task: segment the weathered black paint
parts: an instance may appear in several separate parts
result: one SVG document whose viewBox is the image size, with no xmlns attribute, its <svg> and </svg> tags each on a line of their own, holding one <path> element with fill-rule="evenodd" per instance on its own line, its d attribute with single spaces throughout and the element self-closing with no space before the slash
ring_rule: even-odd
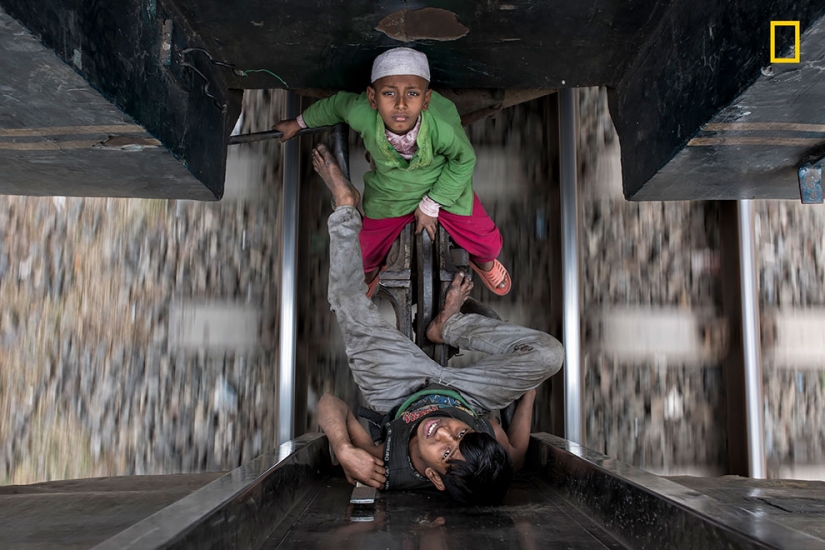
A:
<svg viewBox="0 0 825 550">
<path fill-rule="evenodd" d="M 629 548 L 662 549 L 728 548 L 745 549 L 821 549 L 825 543 L 817 533 L 788 526 L 776 509 L 769 506 L 748 506 L 749 510 L 715 500 L 688 488 L 560 438 L 536 432 L 531 437 L 527 460 L 527 469 L 544 471 L 550 485 L 596 523 L 603 527 Z"/>
<path fill-rule="evenodd" d="M 222 195 L 227 137 L 240 109 L 240 89 L 288 87 L 293 89 L 362 90 L 367 83 L 372 58 L 385 49 L 405 43 L 428 53 L 435 88 L 516 90 L 601 85 L 611 88 L 611 110 L 622 144 L 625 195 L 638 200 L 765 197 L 792 198 L 795 183 L 790 175 L 801 152 L 785 149 L 765 163 L 749 162 L 763 157 L 763 148 L 684 148 L 707 121 L 730 118 L 729 105 L 738 97 L 772 105 L 763 120 L 806 123 L 820 106 L 817 94 L 806 92 L 797 98 L 791 84 L 781 96 L 774 87 L 759 87 L 760 69 L 768 65 L 770 20 L 800 20 L 804 31 L 825 14 L 825 0 L 772 0 L 748 1 L 596 0 L 591 3 L 553 3 L 534 0 L 509 2 L 336 0 L 285 1 L 243 0 L 231 6 L 215 0 L 126 0 L 119 2 L 68 0 L 0 0 L 0 5 L 31 29 L 68 64 L 75 57 L 82 61 L 78 71 L 96 89 L 156 137 L 218 198 Z M 388 19 L 404 26 L 395 36 L 437 36 L 407 43 L 396 40 L 376 28 Z M 809 90 L 821 89 L 817 67 L 803 64 L 798 70 Z M 825 41 L 820 33 L 803 39 L 803 61 Z M 171 27 L 171 53 L 160 50 L 165 27 Z M 780 51 L 787 48 L 792 33 L 778 33 Z M 231 67 L 212 64 L 206 54 L 188 48 L 203 48 L 213 59 L 229 63 Z M 730 157 L 742 157 L 750 169 L 736 168 Z M 424 28 L 431 17 L 440 17 L 439 28 Z M 791 68 L 776 66 L 775 82 Z"/>
<path fill-rule="evenodd" d="M 247 1 L 229 11 L 221 2 L 178 0 L 176 4 L 213 54 L 244 69 L 269 69 L 284 79 L 290 88 L 316 88 L 361 90 L 367 85 L 372 58 L 383 50 L 403 44 L 375 29 L 384 18 L 405 9 L 436 7 L 456 14 L 458 23 L 470 29 L 466 35 L 451 41 L 420 40 L 408 43 L 429 54 L 434 85 L 455 88 L 556 88 L 564 80 L 567 86 L 616 85 L 670 2 L 645 0 L 628 9 L 626 1 L 600 1 L 588 4 L 575 2 L 563 4 L 539 1 L 495 2 L 482 3 L 451 0 L 436 3 L 368 0 L 289 1 L 285 2 Z M 236 78 L 231 85 L 246 88 L 281 86 L 275 78 L 264 73 Z"/>
<path fill-rule="evenodd" d="M 173 53 L 171 68 L 161 64 L 160 46 L 163 22 L 172 18 L 174 49 L 180 50 L 188 44 L 193 32 L 172 6 L 168 7 L 153 0 L 125 0 L 117 2 L 74 0 L 2 0 L 2 7 L 40 37 L 45 45 L 55 51 L 60 58 L 70 64 L 79 59 L 81 65 L 73 64 L 77 71 L 98 91 L 156 136 L 211 192 L 214 198 L 222 197 L 226 153 L 225 140 L 240 111 L 240 91 L 228 91 L 219 71 L 202 59 L 192 59 L 192 63 L 213 82 L 212 91 L 226 107 L 225 113 L 218 109 L 201 92 L 201 82 L 182 68 Z"/>
<path fill-rule="evenodd" d="M 758 78 L 761 68 L 770 64 L 770 20 L 800 20 L 803 31 L 825 12 L 825 2 L 818 0 L 807 2 L 784 0 L 773 2 L 754 2 L 697 0 L 674 3 L 633 65 L 611 95 L 611 111 L 621 142 L 625 197 L 641 200 L 767 198 L 798 198 L 795 179 L 784 174 L 766 173 L 761 167 L 748 171 L 770 183 L 762 184 L 742 178 L 743 172 L 732 167 L 736 162 L 723 152 L 713 149 L 697 151 L 683 149 L 703 124 L 711 120 Z M 821 103 L 806 101 L 794 107 L 782 102 L 796 90 L 779 91 L 764 88 L 755 98 L 775 106 L 767 120 L 802 122 L 809 116 L 822 118 Z M 750 148 L 733 152 L 744 166 L 762 154 L 761 149 Z M 648 181 L 669 162 L 668 173 L 652 186 Z M 677 154 L 688 157 L 676 169 L 671 161 Z M 815 57 L 814 49 L 803 44 L 803 52 Z M 777 49 L 784 49 L 789 45 L 780 43 Z"/>
<path fill-rule="evenodd" d="M 132 118 L 111 104 L 14 20 L 0 10 L 0 141 L 0 194 L 61 195 L 182 198 L 214 200 L 215 194 L 194 177 L 177 159 Z"/>
</svg>

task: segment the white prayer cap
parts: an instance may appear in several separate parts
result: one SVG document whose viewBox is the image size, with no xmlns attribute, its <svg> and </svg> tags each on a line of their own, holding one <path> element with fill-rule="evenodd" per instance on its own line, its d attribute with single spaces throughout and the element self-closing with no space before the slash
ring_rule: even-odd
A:
<svg viewBox="0 0 825 550">
<path fill-rule="evenodd" d="M 387 51 L 376 57 L 373 64 L 371 78 L 371 83 L 385 76 L 406 75 L 412 75 L 421 77 L 430 82 L 430 74 L 429 65 L 427 57 L 424 53 L 405 47 L 398 47 Z"/>
</svg>

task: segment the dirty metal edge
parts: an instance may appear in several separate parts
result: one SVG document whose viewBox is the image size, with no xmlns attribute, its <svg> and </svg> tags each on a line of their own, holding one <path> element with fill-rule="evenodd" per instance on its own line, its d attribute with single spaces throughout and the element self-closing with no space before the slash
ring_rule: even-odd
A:
<svg viewBox="0 0 825 550">
<path fill-rule="evenodd" d="M 551 486 L 560 492 L 576 506 L 584 510 L 606 529 L 632 548 L 682 549 L 695 548 L 775 548 L 802 549 L 825 548 L 825 541 L 782 525 L 768 518 L 754 515 L 734 506 L 726 505 L 710 497 L 577 444 L 546 433 L 532 434 L 528 456 L 528 467 L 543 474 Z"/>
<path fill-rule="evenodd" d="M 313 486 L 312 481 L 328 474 L 332 468 L 327 437 L 320 433 L 309 433 L 282 444 L 277 450 L 263 454 L 198 490 L 96 546 L 92 550 L 184 548 L 231 547 L 241 548 L 256 547 L 265 541 L 294 504 Z"/>
</svg>

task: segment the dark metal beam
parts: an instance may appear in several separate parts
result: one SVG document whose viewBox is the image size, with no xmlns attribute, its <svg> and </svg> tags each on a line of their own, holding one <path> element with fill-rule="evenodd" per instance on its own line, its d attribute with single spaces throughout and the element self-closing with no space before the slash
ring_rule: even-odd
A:
<svg viewBox="0 0 825 550">
<path fill-rule="evenodd" d="M 329 475 L 331 468 L 328 439 L 322 434 L 312 433 L 282 444 L 277 450 L 263 454 L 249 462 L 96 546 L 94 550 L 119 550 L 127 548 L 153 549 L 258 548 L 288 515 L 289 510 L 313 487 L 313 481 Z"/>
<path fill-rule="evenodd" d="M 550 485 L 560 492 L 578 508 L 630 548 L 659 549 L 734 548 L 741 549 L 821 549 L 825 542 L 821 539 L 790 528 L 761 515 L 723 504 L 686 487 L 552 435 L 539 433 L 532 435 L 526 465 L 529 469 L 543 471 Z"/>
<path fill-rule="evenodd" d="M 186 149 L 169 149 L 168 135 L 135 112 L 125 113 L 78 73 L 83 65 L 92 63 L 84 55 L 79 42 L 74 67 L 67 65 L 21 25 L 0 9 L 0 160 L 0 194 L 166 198 L 208 200 L 219 198 L 223 180 L 222 151 L 218 152 L 206 181 L 220 182 L 220 186 L 206 186 L 175 157 Z M 173 101 L 159 109 L 165 113 L 158 116 L 176 118 L 171 113 L 181 106 Z M 223 113 L 215 112 L 211 118 L 205 117 L 210 124 L 223 121 Z M 147 104 L 153 95 L 146 93 Z M 207 139 L 202 145 L 209 148 Z"/>
<path fill-rule="evenodd" d="M 732 17 L 724 11 L 707 11 L 723 5 L 709 0 L 676 3 L 638 63 L 611 95 L 611 110 L 621 142 L 624 195 L 631 200 L 672 200 L 799 199 L 797 167 L 825 155 L 825 86 L 821 81 L 821 67 L 825 59 L 825 0 L 802 2 L 784 0 L 742 6 L 741 17 Z M 799 45 L 801 63 L 770 63 L 770 20 L 797 20 L 804 32 Z M 793 32 L 777 34 L 777 54 L 786 56 L 793 41 Z M 703 17 L 688 18 L 686 13 L 703 13 Z"/>
<path fill-rule="evenodd" d="M 495 87 L 485 102 L 473 99 L 477 109 L 466 112 L 466 121 L 551 89 L 602 84 L 611 89 L 611 111 L 622 145 L 625 195 L 635 200 L 798 197 L 796 169 L 825 148 L 821 105 L 825 99 L 818 68 L 825 59 L 825 0 L 745 0 L 680 2 L 641 0 L 630 11 L 623 0 L 596 0 L 592 6 L 534 1 L 476 4 L 452 0 L 414 10 L 404 1 L 351 0 L 262 2 L 242 0 L 230 11 L 218 0 L 126 0 L 114 3 L 67 0 L 0 0 L 0 5 L 18 19 L 107 100 L 139 124 L 218 198 L 222 197 L 227 141 L 240 111 L 241 89 L 268 88 L 363 91 L 368 82 L 371 63 L 376 54 L 403 43 L 417 48 L 430 56 L 433 87 L 454 91 Z M 47 159 L 60 177 L 58 183 L 33 185 L 33 193 L 156 196 L 185 194 L 163 179 L 122 186 L 121 178 L 141 173 L 127 166 L 98 169 L 96 144 L 109 138 L 105 135 L 93 139 L 91 147 L 66 150 Z M 770 65 L 770 20 L 798 20 L 803 31 L 800 65 Z M 43 128 L 54 123 L 20 124 L 15 114 L 37 112 L 33 99 L 15 96 L 13 104 L 0 104 L 0 128 Z M 0 86 L 12 79 L 40 84 L 53 80 L 48 70 L 32 74 L 25 63 L 0 72 Z M 35 181 L 36 170 L 17 161 L 14 177 L 1 181 L 12 193 Z M 73 113 L 94 118 L 96 107 L 75 103 Z M 784 128 L 745 129 L 737 123 L 785 124 Z M 781 34 L 776 51 L 784 53 L 793 41 Z M 64 100 L 71 96 L 69 82 L 57 82 Z M 86 184 L 72 174 L 85 173 Z"/>
</svg>

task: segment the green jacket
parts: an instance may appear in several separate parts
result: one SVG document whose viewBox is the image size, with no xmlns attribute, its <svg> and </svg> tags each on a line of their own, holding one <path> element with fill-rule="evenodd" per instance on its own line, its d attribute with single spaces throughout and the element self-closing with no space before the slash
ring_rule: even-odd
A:
<svg viewBox="0 0 825 550">
<path fill-rule="evenodd" d="M 366 94 L 340 93 L 311 105 L 303 114 L 304 121 L 309 128 L 345 122 L 360 134 L 375 164 L 375 170 L 365 174 L 364 212 L 367 217 L 378 219 L 403 216 L 414 211 L 425 195 L 437 202 L 447 211 L 459 215 L 471 216 L 473 203 L 472 176 L 476 160 L 475 153 L 461 125 L 454 103 L 433 91 L 428 110 L 422 111 L 422 118 L 417 141 L 418 149 L 410 161 L 403 159 L 386 138 L 385 126 L 378 112 L 370 107 Z"/>
</svg>

